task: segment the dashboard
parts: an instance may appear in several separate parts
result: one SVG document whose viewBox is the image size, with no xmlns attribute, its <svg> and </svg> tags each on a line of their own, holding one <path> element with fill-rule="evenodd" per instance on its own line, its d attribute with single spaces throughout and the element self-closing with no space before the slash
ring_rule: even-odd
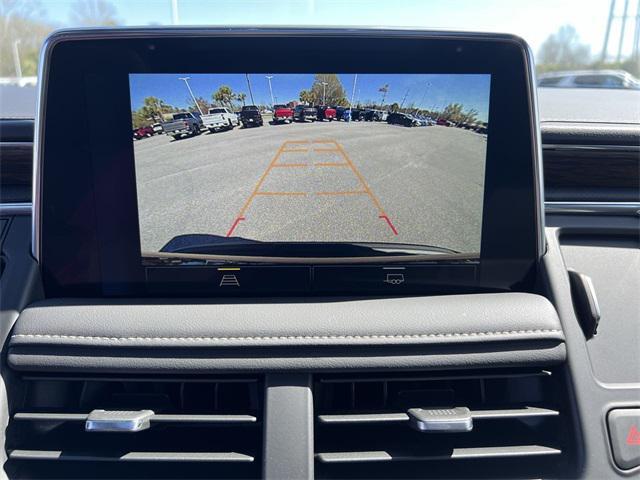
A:
<svg viewBox="0 0 640 480">
<path fill-rule="evenodd" d="M 12 478 L 628 478 L 640 473 L 640 456 L 634 428 L 640 428 L 639 283 L 638 126 L 539 120 L 531 53 L 521 38 L 497 34 L 359 29 L 144 29 L 61 31 L 50 38 L 44 49 L 38 115 L 32 140 L 30 122 L 6 122 L 0 146 L 14 158 L 15 179 L 24 179 L 23 151 L 34 151 L 33 204 L 3 203 L 0 209 L 2 255 L 0 328 L 3 336 L 1 408 L 4 474 Z M 79 120 L 71 136 L 68 132 L 69 117 Z"/>
</svg>

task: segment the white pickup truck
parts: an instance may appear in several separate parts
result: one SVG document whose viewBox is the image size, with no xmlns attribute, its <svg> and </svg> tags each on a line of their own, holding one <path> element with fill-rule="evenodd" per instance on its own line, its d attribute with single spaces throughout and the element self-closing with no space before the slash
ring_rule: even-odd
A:
<svg viewBox="0 0 640 480">
<path fill-rule="evenodd" d="M 240 124 L 239 120 L 237 115 L 227 108 L 223 107 L 213 107 L 208 110 L 208 114 L 204 115 L 201 117 L 204 127 L 208 128 L 212 132 L 231 129 Z"/>
</svg>

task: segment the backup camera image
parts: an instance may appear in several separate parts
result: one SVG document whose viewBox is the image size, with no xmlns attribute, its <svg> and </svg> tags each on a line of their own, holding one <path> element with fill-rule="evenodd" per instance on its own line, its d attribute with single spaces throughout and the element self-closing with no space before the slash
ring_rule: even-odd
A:
<svg viewBox="0 0 640 480">
<path fill-rule="evenodd" d="M 370 257 L 397 255 L 434 255 L 434 259 L 479 256 L 480 249 L 489 107 L 490 75 L 482 74 L 181 74 L 129 74 L 141 247 L 145 263 L 211 255 L 278 257 Z"/>
</svg>

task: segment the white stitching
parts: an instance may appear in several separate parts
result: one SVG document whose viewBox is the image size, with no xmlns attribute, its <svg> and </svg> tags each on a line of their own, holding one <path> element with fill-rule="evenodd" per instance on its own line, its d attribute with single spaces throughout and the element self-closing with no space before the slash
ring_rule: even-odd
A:
<svg viewBox="0 0 640 480">
<path fill-rule="evenodd" d="M 215 341 L 252 341 L 275 340 L 348 340 L 397 339 L 415 339 L 461 337 L 495 336 L 504 335 L 549 333 L 561 333 L 559 329 L 537 329 L 533 330 L 522 330 L 475 332 L 449 333 L 417 334 L 389 335 L 326 335 L 292 336 L 234 337 L 116 337 L 50 334 L 14 334 L 11 338 L 35 338 L 81 340 L 127 341 Z"/>
</svg>

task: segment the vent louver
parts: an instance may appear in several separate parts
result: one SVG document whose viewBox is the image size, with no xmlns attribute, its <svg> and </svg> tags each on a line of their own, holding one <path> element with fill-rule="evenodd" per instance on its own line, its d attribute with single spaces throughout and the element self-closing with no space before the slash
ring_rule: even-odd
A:
<svg viewBox="0 0 640 480">
<path fill-rule="evenodd" d="M 256 377 L 182 378 L 153 377 L 133 378 L 84 378 L 32 377 L 25 379 L 22 402 L 14 407 L 8 430 L 7 453 L 9 459 L 6 468 L 10 478 L 255 478 L 260 477 L 262 430 L 262 380 Z M 135 418 L 142 418 L 137 430 L 127 429 Z"/>
<path fill-rule="evenodd" d="M 313 383 L 316 419 L 315 434 L 316 478 L 512 478 L 551 475 L 567 464 L 569 455 L 564 436 L 569 430 L 563 412 L 563 401 L 559 383 L 549 371 L 519 371 L 504 372 L 459 372 L 378 376 L 318 376 Z"/>
</svg>

